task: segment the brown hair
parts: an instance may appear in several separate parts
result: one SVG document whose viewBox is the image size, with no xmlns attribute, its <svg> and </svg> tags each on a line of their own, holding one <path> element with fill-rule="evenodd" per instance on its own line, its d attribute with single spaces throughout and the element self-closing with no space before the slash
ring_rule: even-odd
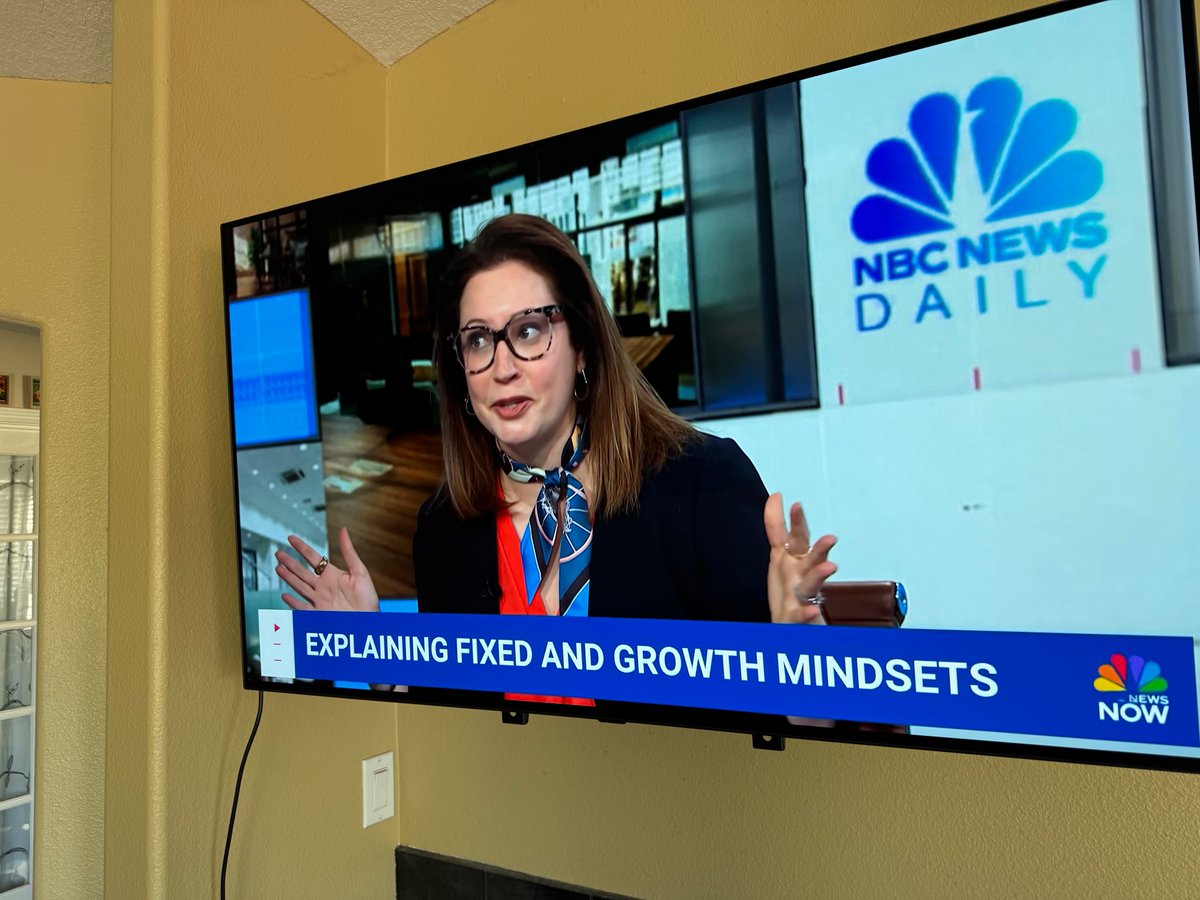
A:
<svg viewBox="0 0 1200 900">
<path fill-rule="evenodd" d="M 598 519 L 634 509 L 644 476 L 657 471 L 697 436 L 693 428 L 667 407 L 623 349 L 617 325 L 607 310 L 586 263 L 569 237 L 542 218 L 514 213 L 491 220 L 452 262 L 446 275 L 443 301 L 438 304 L 434 353 L 441 406 L 445 481 L 455 510 L 464 519 L 497 510 L 496 481 L 500 466 L 494 437 L 466 411 L 467 391 L 466 376 L 449 342 L 458 333 L 461 296 L 471 277 L 510 261 L 518 261 L 543 276 L 556 303 L 563 308 L 574 350 L 582 351 L 589 390 L 578 406 L 588 415 L 592 482 L 588 505 Z"/>
</svg>

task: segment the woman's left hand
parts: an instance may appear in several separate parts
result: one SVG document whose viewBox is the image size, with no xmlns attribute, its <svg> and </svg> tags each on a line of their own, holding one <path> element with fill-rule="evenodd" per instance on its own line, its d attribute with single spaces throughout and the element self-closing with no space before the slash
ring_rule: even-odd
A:
<svg viewBox="0 0 1200 900">
<path fill-rule="evenodd" d="M 771 550 L 768 578 L 768 595 L 772 623 L 824 624 L 821 606 L 813 602 L 825 581 L 837 571 L 837 565 L 827 559 L 836 542 L 834 535 L 824 535 L 810 546 L 808 526 L 800 503 L 793 503 L 790 510 L 790 529 L 785 525 L 782 495 L 776 492 L 769 497 L 764 510 L 764 523 Z"/>
</svg>

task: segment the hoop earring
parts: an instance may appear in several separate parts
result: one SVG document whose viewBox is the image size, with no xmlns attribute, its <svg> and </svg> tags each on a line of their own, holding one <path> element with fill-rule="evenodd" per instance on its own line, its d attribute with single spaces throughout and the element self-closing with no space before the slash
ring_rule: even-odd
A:
<svg viewBox="0 0 1200 900">
<path fill-rule="evenodd" d="M 469 397 L 464 398 L 464 405 L 466 414 L 470 417 L 476 417 L 476 415 L 471 404 Z"/>
<path fill-rule="evenodd" d="M 574 386 L 573 393 L 574 398 L 578 401 L 584 401 L 590 394 L 589 384 L 587 379 L 585 370 L 580 370 L 577 374 L 577 378 L 581 377 L 583 382 L 583 389 L 581 393 L 578 383 Z"/>
</svg>

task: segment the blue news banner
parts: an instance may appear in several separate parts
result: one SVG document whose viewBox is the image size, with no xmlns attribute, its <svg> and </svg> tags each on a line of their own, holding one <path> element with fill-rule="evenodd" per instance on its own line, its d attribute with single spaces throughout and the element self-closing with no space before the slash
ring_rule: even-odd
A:
<svg viewBox="0 0 1200 900">
<path fill-rule="evenodd" d="M 264 677 L 335 680 L 484 691 L 567 696 L 769 714 L 1191 747 L 1200 746 L 1192 638 L 1181 637 L 794 626 L 706 621 L 262 610 L 259 617 Z"/>
</svg>

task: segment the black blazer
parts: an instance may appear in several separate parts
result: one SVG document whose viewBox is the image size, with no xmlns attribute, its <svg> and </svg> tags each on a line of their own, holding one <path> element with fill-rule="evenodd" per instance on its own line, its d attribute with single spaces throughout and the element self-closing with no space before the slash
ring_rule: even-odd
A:
<svg viewBox="0 0 1200 900">
<path fill-rule="evenodd" d="M 639 511 L 595 523 L 590 570 L 589 616 L 702 619 L 732 621 L 770 621 L 767 587 L 770 548 L 762 519 L 768 493 L 751 461 L 734 441 L 701 433 L 683 454 L 646 479 L 639 494 Z M 498 614 L 500 591 L 494 514 L 463 521 L 457 517 L 444 489 L 431 496 L 421 508 L 413 546 L 419 610 L 423 612 Z M 633 720 L 777 735 L 791 730 L 785 717 L 597 700 L 594 714 L 605 720 Z M 539 705 L 506 702 L 500 694 L 414 687 L 408 697 L 451 705 L 493 707 L 519 706 L 535 711 Z M 856 730 L 857 722 L 838 722 L 838 728 Z"/>
<path fill-rule="evenodd" d="M 763 524 L 763 510 L 768 494 L 753 464 L 734 441 L 702 434 L 681 454 L 643 482 L 637 510 L 595 523 L 590 565 L 589 616 L 770 621 L 766 587 L 770 550 Z M 419 611 L 447 613 L 498 613 L 500 592 L 495 518 L 491 514 L 464 521 L 456 515 L 444 488 L 427 499 L 420 511 L 413 547 Z"/>
</svg>

